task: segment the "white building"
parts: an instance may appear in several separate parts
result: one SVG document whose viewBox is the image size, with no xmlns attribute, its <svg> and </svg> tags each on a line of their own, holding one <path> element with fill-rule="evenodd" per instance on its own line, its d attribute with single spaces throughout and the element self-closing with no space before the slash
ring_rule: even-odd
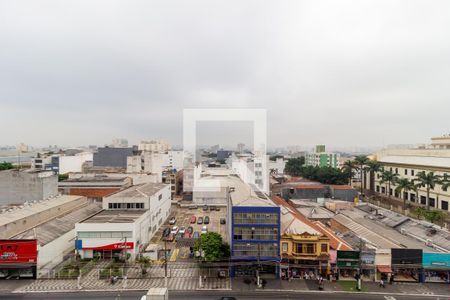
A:
<svg viewBox="0 0 450 300">
<path fill-rule="evenodd" d="M 128 140 L 124 138 L 114 138 L 112 142 L 111 147 L 116 148 L 127 148 L 128 146 Z"/>
<path fill-rule="evenodd" d="M 260 190 L 267 192 L 269 191 L 269 159 L 267 155 L 262 159 L 256 156 L 240 155 L 238 156 L 232 155 L 231 159 L 227 161 L 231 162 L 231 168 L 243 181 L 247 183 L 256 185 Z"/>
<path fill-rule="evenodd" d="M 161 140 L 151 140 L 149 141 L 141 141 L 139 145 L 138 146 L 138 150 L 144 151 L 161 152 L 166 152 L 170 150 L 171 149 L 171 145 L 165 141 Z"/>
<path fill-rule="evenodd" d="M 183 169 L 184 165 L 184 151 L 182 150 L 169 150 L 171 151 L 167 151 L 167 153 L 162 154 L 162 163 L 163 167 L 171 170 L 176 169 L 174 170 L 179 170 Z"/>
<path fill-rule="evenodd" d="M 269 166 L 268 168 L 271 173 L 280 174 L 284 174 L 284 168 L 285 170 L 286 160 L 285 162 L 284 158 L 276 158 L 276 160 L 275 161 L 269 160 Z"/>
<path fill-rule="evenodd" d="M 72 156 L 60 156 L 59 159 L 59 174 L 64 174 L 74 172 L 82 172 L 82 167 L 84 163 L 89 161 L 93 161 L 93 153 L 87 152 L 81 152 L 83 153 L 78 153 Z"/>
<path fill-rule="evenodd" d="M 103 199 L 103 211 L 84 221 L 76 224 L 76 233 L 80 248 L 79 252 L 82 258 L 90 258 L 97 256 L 107 259 L 119 255 L 130 254 L 133 260 L 138 253 L 142 252 L 153 236 L 170 214 L 171 200 L 171 196 L 170 185 L 149 183 L 133 186 Z"/>
<path fill-rule="evenodd" d="M 400 178 L 406 178 L 411 180 L 415 179 L 418 173 L 422 171 L 429 172 L 434 172 L 435 175 L 443 176 L 445 174 L 450 174 L 450 149 L 432 149 L 385 149 L 375 153 L 374 158 L 382 164 L 385 170 L 389 170 L 399 175 Z M 417 195 L 415 191 L 404 191 L 402 195 L 398 195 L 395 191 L 396 186 L 393 184 L 388 192 L 386 184 L 381 184 L 381 173 L 377 173 L 373 178 L 373 182 L 371 182 L 371 176 L 366 176 L 366 187 L 382 194 L 388 194 L 409 201 L 426 205 L 426 187 L 420 188 Z M 450 189 L 444 192 L 438 183 L 430 192 L 430 207 L 437 208 L 449 211 L 450 195 Z"/>
<path fill-rule="evenodd" d="M 165 154 L 160 153 L 147 151 L 143 151 L 140 155 L 131 156 L 127 157 L 127 173 L 149 173 L 156 174 L 159 178 L 158 182 L 161 182 L 162 178 L 163 164 L 163 155 Z"/>
</svg>

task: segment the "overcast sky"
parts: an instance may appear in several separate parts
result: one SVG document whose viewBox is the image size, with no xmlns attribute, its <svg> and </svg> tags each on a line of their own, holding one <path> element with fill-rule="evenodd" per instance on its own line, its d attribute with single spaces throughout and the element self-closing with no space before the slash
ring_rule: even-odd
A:
<svg viewBox="0 0 450 300">
<path fill-rule="evenodd" d="M 182 113 L 184 108 L 267 108 L 269 145 L 311 145 L 321 142 L 331 146 L 380 146 L 384 144 L 427 142 L 429 137 L 450 131 L 450 1 L 336 1 L 244 1 L 185 1 L 96 1 L 92 0 L 58 1 L 10 1 L 0 0 L 0 144 L 69 145 L 104 144 L 116 137 L 124 137 L 135 143 L 142 139 L 165 138 L 174 144 L 182 144 Z M 234 140 L 223 134 L 223 144 L 236 144 Z M 222 136 L 216 130 L 204 134 Z"/>
</svg>

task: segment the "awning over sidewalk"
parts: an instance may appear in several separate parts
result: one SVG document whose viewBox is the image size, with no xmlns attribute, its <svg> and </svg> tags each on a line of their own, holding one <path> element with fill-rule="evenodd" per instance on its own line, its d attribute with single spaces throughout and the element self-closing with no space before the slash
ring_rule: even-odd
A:
<svg viewBox="0 0 450 300">
<path fill-rule="evenodd" d="M 392 270 L 390 266 L 386 265 L 378 265 L 377 268 L 378 272 L 383 273 L 392 273 Z"/>
</svg>

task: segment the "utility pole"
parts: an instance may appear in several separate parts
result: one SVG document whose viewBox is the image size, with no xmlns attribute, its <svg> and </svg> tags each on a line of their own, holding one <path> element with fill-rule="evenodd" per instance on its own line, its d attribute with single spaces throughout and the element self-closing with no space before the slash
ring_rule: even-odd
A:
<svg viewBox="0 0 450 300">
<path fill-rule="evenodd" d="M 260 243 L 256 244 L 258 245 L 258 253 L 257 260 L 258 264 L 257 269 L 257 284 L 259 288 L 261 286 L 260 279 L 260 271 L 261 267 L 260 260 L 260 248 L 261 244 Z"/>
<path fill-rule="evenodd" d="M 164 254 L 165 258 L 164 262 L 165 272 L 165 287 L 168 288 L 168 277 L 166 276 L 168 276 L 167 272 L 168 274 L 167 265 L 167 241 L 165 238 L 164 243 Z"/>
<path fill-rule="evenodd" d="M 361 291 L 362 287 L 362 278 L 361 280 L 362 274 L 362 254 L 364 246 L 364 242 L 362 238 L 360 238 L 360 246 L 359 244 L 360 252 L 358 265 L 358 269 L 357 290 L 360 291 Z"/>
</svg>

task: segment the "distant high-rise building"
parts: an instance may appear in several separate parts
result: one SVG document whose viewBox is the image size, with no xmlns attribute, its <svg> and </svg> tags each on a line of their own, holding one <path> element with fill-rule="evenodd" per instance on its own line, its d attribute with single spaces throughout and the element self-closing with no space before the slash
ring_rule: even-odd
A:
<svg viewBox="0 0 450 300">
<path fill-rule="evenodd" d="M 246 144 L 240 143 L 237 145 L 237 152 L 239 153 L 243 153 L 245 145 Z"/>
<path fill-rule="evenodd" d="M 141 141 L 141 142 L 138 147 L 139 150 L 143 151 L 162 152 L 166 152 L 170 150 L 171 149 L 171 145 L 165 141 L 161 140 L 151 140 L 149 141 Z"/>
<path fill-rule="evenodd" d="M 340 155 L 338 153 L 326 152 L 325 149 L 326 151 L 325 145 L 317 145 L 315 149 L 317 151 L 313 152 L 310 152 L 306 153 L 305 158 L 305 164 L 308 166 L 314 166 L 325 167 L 327 166 L 336 168 L 339 167 L 339 159 Z"/>
<path fill-rule="evenodd" d="M 117 139 L 113 139 L 111 146 L 111 147 L 116 148 L 127 148 L 128 146 L 128 140 L 124 138 L 115 138 Z"/>
</svg>

